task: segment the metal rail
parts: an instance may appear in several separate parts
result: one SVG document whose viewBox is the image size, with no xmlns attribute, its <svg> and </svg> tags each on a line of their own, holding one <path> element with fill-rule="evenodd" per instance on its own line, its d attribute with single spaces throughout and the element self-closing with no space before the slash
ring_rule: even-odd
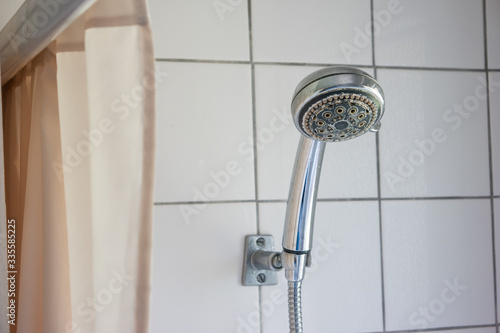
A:
<svg viewBox="0 0 500 333">
<path fill-rule="evenodd" d="M 23 4 L 6 25 L 0 32 L 0 57 L 1 79 L 2 85 L 9 80 L 22 68 L 40 52 L 45 48 L 68 26 L 94 4 L 98 0 L 26 0 Z"/>
</svg>

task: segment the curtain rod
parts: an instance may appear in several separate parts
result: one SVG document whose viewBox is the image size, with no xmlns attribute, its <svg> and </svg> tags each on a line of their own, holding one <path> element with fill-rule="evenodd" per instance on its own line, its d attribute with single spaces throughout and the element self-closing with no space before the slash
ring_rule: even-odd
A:
<svg viewBox="0 0 500 333">
<path fill-rule="evenodd" d="M 12 18 L 0 32 L 0 45 L 1 81 L 2 85 L 9 80 L 23 67 L 40 52 L 49 45 L 51 41 L 93 4 L 98 0 L 26 0 Z"/>
</svg>

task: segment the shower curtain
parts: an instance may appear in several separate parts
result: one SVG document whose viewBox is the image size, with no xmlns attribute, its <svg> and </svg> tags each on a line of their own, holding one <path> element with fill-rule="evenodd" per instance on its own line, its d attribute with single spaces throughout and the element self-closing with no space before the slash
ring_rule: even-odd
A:
<svg viewBox="0 0 500 333">
<path fill-rule="evenodd" d="M 148 332 L 152 199 L 154 152 L 154 92 L 161 79 L 155 72 L 151 35 L 145 0 L 100 0 L 74 22 L 43 51 L 2 87 L 2 109 L 7 231 L 10 235 L 7 244 L 15 255 L 8 257 L 9 285 L 13 286 L 13 295 L 9 295 L 9 304 L 15 303 L 14 317 L 9 309 L 2 316 L 14 321 L 15 325 L 9 325 L 10 332 L 25 333 L 101 333 Z"/>
</svg>

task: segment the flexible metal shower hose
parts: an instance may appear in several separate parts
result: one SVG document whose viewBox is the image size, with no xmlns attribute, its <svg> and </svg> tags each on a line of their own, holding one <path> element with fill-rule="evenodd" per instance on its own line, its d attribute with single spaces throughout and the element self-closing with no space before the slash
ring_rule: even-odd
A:
<svg viewBox="0 0 500 333">
<path fill-rule="evenodd" d="M 301 292 L 301 281 L 288 281 L 288 301 L 289 321 L 290 333 L 303 333 L 302 320 Z"/>
</svg>

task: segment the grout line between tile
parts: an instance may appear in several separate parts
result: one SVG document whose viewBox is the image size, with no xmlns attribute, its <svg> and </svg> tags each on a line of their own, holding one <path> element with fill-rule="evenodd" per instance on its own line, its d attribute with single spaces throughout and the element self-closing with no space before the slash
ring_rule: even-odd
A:
<svg viewBox="0 0 500 333">
<path fill-rule="evenodd" d="M 409 333 L 430 332 L 436 332 L 434 331 L 444 332 L 454 330 L 462 330 L 482 328 L 494 328 L 500 325 L 492 324 L 485 324 L 483 325 L 472 325 L 456 326 L 452 326 L 432 328 L 419 329 L 401 330 L 388 330 L 383 332 L 381 331 L 365 332 L 368 333 Z"/>
<path fill-rule="evenodd" d="M 248 199 L 250 200 L 230 200 L 208 201 L 186 201 L 160 202 L 156 202 L 155 201 L 154 206 L 163 206 L 182 205 L 189 205 L 210 204 L 224 204 L 245 203 L 252 203 L 257 202 L 253 199 Z"/>
<path fill-rule="evenodd" d="M 216 64 L 250 64 L 250 61 L 244 60 L 219 60 L 203 59 L 181 58 L 155 58 L 155 61 L 162 62 L 171 62 L 192 63 L 197 63 Z"/>
<path fill-rule="evenodd" d="M 249 61 L 251 73 L 251 94 L 252 126 L 253 141 L 254 185 L 255 208 L 256 212 L 256 230 L 257 234 L 260 234 L 260 216 L 258 190 L 258 172 L 257 165 L 258 167 L 257 154 L 257 128 L 255 94 L 255 66 L 253 62 L 253 56 L 252 13 L 251 0 L 247 0 L 248 22 L 249 50 Z M 260 333 L 263 333 L 262 308 L 262 286 L 258 286 L 259 321 L 259 329 Z"/>
<path fill-rule="evenodd" d="M 477 195 L 479 196 L 448 196 L 426 197 L 397 197 L 385 198 L 381 198 L 382 201 L 390 201 L 419 200 L 458 200 L 479 199 L 489 199 L 490 197 L 489 195 L 485 195 L 481 196 Z"/>
<path fill-rule="evenodd" d="M 452 330 L 456 330 L 482 328 L 493 328 L 497 326 L 496 324 L 487 324 L 483 325 L 472 325 L 456 326 L 452 326 L 433 328 L 420 329 L 406 330 L 395 330 L 385 331 L 388 333 L 410 333 L 427 332 L 442 331 L 444 332 Z"/>
<path fill-rule="evenodd" d="M 184 201 L 162 202 L 155 202 L 153 206 L 172 205 L 182 205 L 205 204 L 222 204 L 245 203 L 286 203 L 287 199 L 261 199 L 257 200 L 253 199 L 247 199 L 245 200 L 229 200 L 207 201 Z M 491 196 L 445 196 L 441 197 L 402 197 L 384 198 L 380 198 L 380 201 L 410 201 L 433 200 L 471 200 L 490 199 Z M 378 197 L 364 197 L 359 198 L 321 198 L 317 200 L 320 202 L 335 202 L 358 201 L 379 201 Z M 493 196 L 493 198 L 500 198 L 500 196 Z"/>
<path fill-rule="evenodd" d="M 251 8 L 251 0 L 248 0 L 248 18 L 249 40 L 249 54 L 251 74 L 251 99 L 252 107 L 251 105 L 252 115 L 252 125 L 253 143 L 253 147 L 254 179 L 254 194 L 256 202 L 258 203 L 258 174 L 257 139 L 257 128 L 256 109 L 255 86 L 255 66 L 253 62 L 253 50 L 252 31 Z M 258 204 L 256 204 L 257 235 L 260 233 L 260 222 L 259 209 Z"/>
<path fill-rule="evenodd" d="M 156 58 L 155 61 L 168 62 L 176 62 L 199 63 L 204 63 L 227 64 L 246 64 L 267 65 L 297 66 L 303 66 L 310 67 L 314 66 L 319 67 L 325 67 L 335 65 L 339 65 L 352 66 L 364 68 L 371 68 L 371 65 L 363 65 L 361 64 L 357 65 L 347 64 L 325 63 L 313 63 L 291 62 L 285 62 L 263 61 L 253 61 L 253 59 L 249 61 L 241 60 L 222 60 L 200 59 L 174 58 Z"/>
<path fill-rule="evenodd" d="M 406 70 L 411 70 L 432 71 L 441 71 L 462 72 L 484 72 L 484 69 L 480 68 L 475 69 L 473 68 L 465 68 L 443 67 L 433 67 L 411 66 L 393 66 L 381 65 L 377 65 L 377 68 L 384 69 Z"/>
<path fill-rule="evenodd" d="M 485 324 L 483 325 L 473 325 L 455 326 L 451 326 L 432 328 L 419 329 L 399 330 L 389 330 L 382 332 L 383 331 L 364 332 L 367 333 L 410 333 L 431 332 L 437 332 L 435 331 L 444 332 L 454 330 L 462 330 L 482 328 L 494 328 L 500 325 L 492 324 Z"/>
<path fill-rule="evenodd" d="M 373 65 L 353 64 L 329 63 L 311 63 L 289 62 L 260 61 L 230 60 L 221 60 L 199 59 L 169 58 L 156 58 L 155 60 L 159 62 L 170 62 L 193 63 L 222 64 L 231 64 L 264 65 L 294 66 L 317 67 L 324 67 L 336 65 L 339 66 L 351 66 L 361 68 L 373 68 Z M 443 67 L 434 67 L 412 66 L 401 66 L 375 65 L 379 69 L 411 70 L 438 71 L 469 72 L 484 72 L 484 68 L 465 68 Z M 489 71 L 500 71 L 500 69 L 489 69 Z"/>
<path fill-rule="evenodd" d="M 491 220 L 491 226 L 492 254 L 493 276 L 494 298 L 495 322 L 497 326 L 496 329 L 496 333 L 499 333 L 498 323 L 499 324 L 498 312 L 497 279 L 496 255 L 495 232 L 495 222 L 494 199 L 494 179 L 493 168 L 492 151 L 491 128 L 491 115 L 490 96 L 489 73 L 488 69 L 489 65 L 488 60 L 487 23 L 487 7 L 486 0 L 482 0 L 483 10 L 483 22 L 484 44 L 484 62 L 486 73 L 486 92 L 487 98 L 486 102 L 487 108 L 487 122 L 488 152 L 489 173 L 490 181 L 490 198 Z"/>
<path fill-rule="evenodd" d="M 381 282 L 382 311 L 383 325 L 383 332 L 386 332 L 386 321 L 385 298 L 385 282 L 384 267 L 383 244 L 383 233 L 382 210 L 381 187 L 380 166 L 379 137 L 379 133 L 376 133 L 376 150 L 377 188 L 377 194 L 378 196 L 377 201 L 378 205 L 379 231 L 380 262 Z M 376 78 L 376 73 L 377 73 L 375 68 L 375 80 Z"/>
<path fill-rule="evenodd" d="M 483 199 L 488 199 L 490 198 L 489 194 L 484 196 L 450 196 L 428 197 L 385 197 L 387 198 L 382 197 L 379 199 L 378 197 L 354 198 L 326 198 L 318 199 L 318 201 L 330 202 L 347 201 L 370 201 L 374 200 L 387 201 L 408 201 L 431 200 L 460 200 Z M 270 202 L 279 201 L 281 200 L 270 200 Z"/>
<path fill-rule="evenodd" d="M 376 163 L 377 185 L 377 194 L 379 226 L 379 248 L 380 258 L 381 290 L 382 326 L 383 332 L 386 332 L 386 321 L 385 298 L 385 286 L 384 267 L 383 244 L 382 214 L 381 185 L 380 158 L 379 132 L 377 132 L 375 137 L 376 143 Z M 374 78 L 377 79 L 377 65 L 376 60 L 375 51 L 374 10 L 374 0 L 370 0 L 371 24 L 371 29 L 372 63 L 374 71 Z"/>
</svg>

